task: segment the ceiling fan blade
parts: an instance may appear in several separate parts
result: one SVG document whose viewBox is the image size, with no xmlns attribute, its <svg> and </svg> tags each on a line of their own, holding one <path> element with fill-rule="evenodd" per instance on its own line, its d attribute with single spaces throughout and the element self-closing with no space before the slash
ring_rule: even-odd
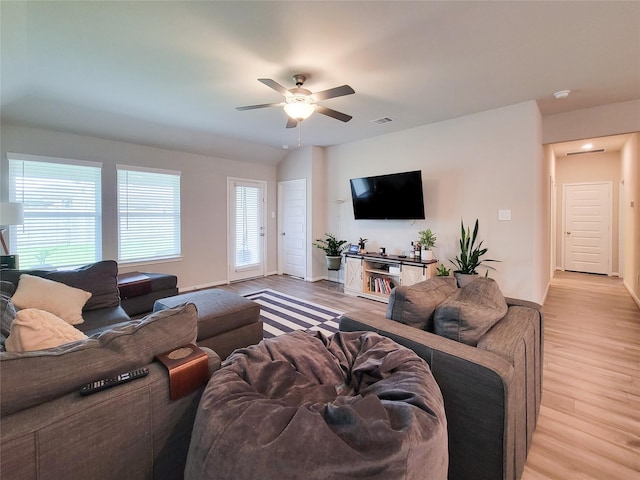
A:
<svg viewBox="0 0 640 480">
<path fill-rule="evenodd" d="M 286 97 L 288 97 L 292 95 L 290 91 L 283 86 L 278 83 L 271 79 L 263 78 L 257 80 L 280 93 Z"/>
<path fill-rule="evenodd" d="M 247 110 L 264 108 L 276 106 L 282 106 L 282 103 L 270 103 L 268 104 L 251 105 L 249 106 L 236 107 L 236 110 L 242 111 Z"/>
<path fill-rule="evenodd" d="M 349 115 L 334 110 L 321 105 L 316 105 L 316 110 L 317 112 L 331 117 L 341 121 L 346 122 L 350 121 L 353 117 Z"/>
<path fill-rule="evenodd" d="M 321 101 L 326 99 L 338 97 L 353 94 L 356 92 L 348 85 L 344 85 L 315 93 L 311 95 L 318 101 Z"/>
<path fill-rule="evenodd" d="M 289 117 L 286 126 L 286 128 L 294 128 L 297 126 L 298 122 L 296 119 Z"/>
</svg>

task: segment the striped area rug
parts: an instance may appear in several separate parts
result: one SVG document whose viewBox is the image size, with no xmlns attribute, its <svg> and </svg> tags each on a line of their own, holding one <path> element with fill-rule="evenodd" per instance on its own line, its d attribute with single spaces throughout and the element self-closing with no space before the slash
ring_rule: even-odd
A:
<svg viewBox="0 0 640 480">
<path fill-rule="evenodd" d="M 258 303 L 261 309 L 260 316 L 264 326 L 263 338 L 270 338 L 296 330 L 318 330 L 328 336 L 338 331 L 339 325 L 336 318 L 343 313 L 339 311 L 273 290 L 267 289 L 244 296 Z"/>
</svg>

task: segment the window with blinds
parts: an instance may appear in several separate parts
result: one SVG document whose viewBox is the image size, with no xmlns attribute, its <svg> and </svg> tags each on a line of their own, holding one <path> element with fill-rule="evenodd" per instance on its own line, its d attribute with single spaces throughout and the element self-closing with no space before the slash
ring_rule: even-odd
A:
<svg viewBox="0 0 640 480">
<path fill-rule="evenodd" d="M 118 231 L 119 237 L 118 260 L 122 262 L 147 261 L 181 256 L 180 179 L 180 172 L 139 168 L 117 165 L 118 214 Z"/>
<path fill-rule="evenodd" d="M 7 154 L 9 161 L 9 201 L 22 203 L 24 208 L 24 225 L 10 227 L 11 240 L 20 259 L 21 269 L 43 267 L 68 267 L 85 265 L 102 259 L 102 250 L 101 164 L 97 163 L 14 154 Z"/>
<path fill-rule="evenodd" d="M 236 252 L 236 267 L 244 267 L 256 264 L 260 262 L 260 252 L 259 247 L 260 233 L 260 221 L 258 216 L 260 211 L 259 204 L 261 200 L 261 189 L 248 186 L 236 185 L 235 190 L 235 212 L 236 224 L 235 228 L 236 232 L 235 238 L 236 242 L 235 248 Z"/>
</svg>

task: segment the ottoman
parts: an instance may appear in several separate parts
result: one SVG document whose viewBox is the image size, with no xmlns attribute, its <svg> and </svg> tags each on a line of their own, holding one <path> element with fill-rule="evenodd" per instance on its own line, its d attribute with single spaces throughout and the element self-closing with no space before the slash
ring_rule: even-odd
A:
<svg viewBox="0 0 640 480">
<path fill-rule="evenodd" d="M 259 343 L 263 337 L 263 322 L 259 319 L 260 309 L 258 304 L 234 293 L 219 289 L 207 289 L 156 300 L 153 308 L 154 312 L 168 308 L 172 308 L 185 303 L 192 303 L 196 306 L 198 313 L 198 329 L 197 344 L 214 350 L 223 360 L 235 349 Z"/>
<path fill-rule="evenodd" d="M 412 351 L 374 332 L 338 332 L 329 339 L 319 332 L 297 331 L 262 341 L 258 345 L 234 351 L 212 376 L 201 398 L 193 429 L 185 471 L 185 480 L 217 479 L 340 480 L 358 479 L 397 480 L 446 480 L 448 471 L 448 452 L 447 429 L 443 398 L 427 364 Z"/>
</svg>

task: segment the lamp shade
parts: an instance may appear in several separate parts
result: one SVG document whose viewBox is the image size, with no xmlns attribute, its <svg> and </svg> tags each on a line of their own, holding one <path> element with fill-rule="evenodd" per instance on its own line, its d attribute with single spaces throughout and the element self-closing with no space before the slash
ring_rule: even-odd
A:
<svg viewBox="0 0 640 480">
<path fill-rule="evenodd" d="M 300 102 L 293 102 L 291 103 L 287 103 L 284 107 L 285 112 L 292 118 L 301 121 L 309 117 L 315 110 L 314 105 L 308 103 Z"/>
<path fill-rule="evenodd" d="M 18 203 L 0 202 L 0 225 L 22 225 L 24 221 L 24 212 L 22 203 Z"/>
</svg>

